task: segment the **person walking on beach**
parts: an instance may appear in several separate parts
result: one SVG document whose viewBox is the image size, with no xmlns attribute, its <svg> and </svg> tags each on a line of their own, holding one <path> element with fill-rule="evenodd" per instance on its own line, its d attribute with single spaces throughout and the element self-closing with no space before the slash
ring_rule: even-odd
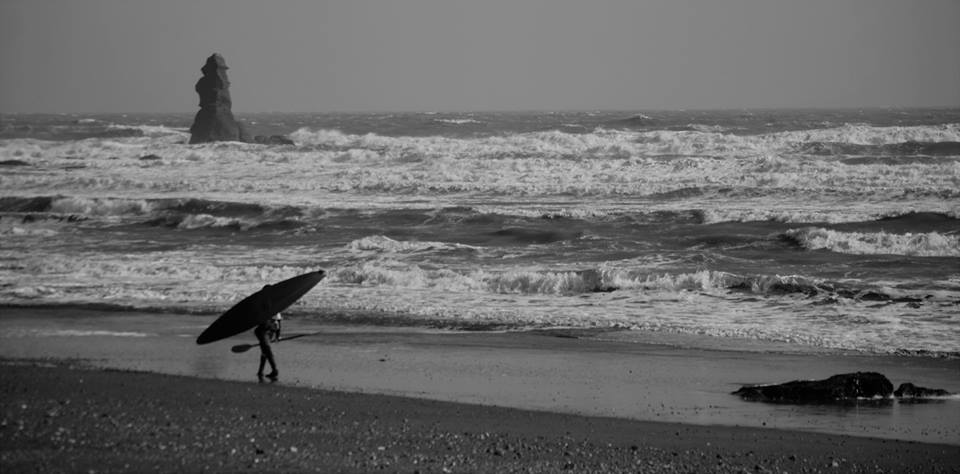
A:
<svg viewBox="0 0 960 474">
<path fill-rule="evenodd" d="M 282 315 L 278 312 L 268 321 L 260 324 L 253 330 L 258 341 L 261 352 L 259 367 L 257 375 L 260 380 L 264 380 L 264 371 L 265 365 L 268 361 L 272 371 L 266 377 L 275 382 L 278 377 L 278 372 L 277 367 L 270 343 L 271 341 L 279 343 L 281 330 Z"/>
</svg>

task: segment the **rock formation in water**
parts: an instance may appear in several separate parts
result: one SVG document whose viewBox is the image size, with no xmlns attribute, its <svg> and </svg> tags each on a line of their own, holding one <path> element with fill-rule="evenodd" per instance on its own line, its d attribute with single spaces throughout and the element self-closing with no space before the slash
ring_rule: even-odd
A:
<svg viewBox="0 0 960 474">
<path fill-rule="evenodd" d="M 227 67 L 222 56 L 216 53 L 207 58 L 206 62 L 202 69 L 203 75 L 195 85 L 195 89 L 199 96 L 200 100 L 199 104 L 200 108 L 190 129 L 191 135 L 190 144 L 217 141 L 242 141 L 241 127 L 234 118 L 231 109 L 232 103 L 229 90 L 230 83 L 227 76 Z"/>
</svg>

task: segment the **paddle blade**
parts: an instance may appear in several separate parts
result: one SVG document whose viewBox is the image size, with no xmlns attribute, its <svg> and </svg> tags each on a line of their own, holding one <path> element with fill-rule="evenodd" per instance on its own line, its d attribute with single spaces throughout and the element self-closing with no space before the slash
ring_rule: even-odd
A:
<svg viewBox="0 0 960 474">
<path fill-rule="evenodd" d="M 231 351 L 234 353 L 241 353 L 246 352 L 252 348 L 258 346 L 258 344 L 239 344 L 231 347 Z M 306 333 L 291 335 L 293 336 L 282 337 L 274 342 L 278 342 L 290 340 L 313 335 L 321 334 L 321 332 L 315 332 L 313 333 Z"/>
</svg>

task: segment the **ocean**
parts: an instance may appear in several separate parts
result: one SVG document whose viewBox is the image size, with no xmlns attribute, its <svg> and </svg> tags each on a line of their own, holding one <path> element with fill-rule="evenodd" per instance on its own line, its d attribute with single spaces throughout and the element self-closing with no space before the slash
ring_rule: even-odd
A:
<svg viewBox="0 0 960 474">
<path fill-rule="evenodd" d="M 208 319 L 264 285 L 321 267 L 329 277 L 284 314 L 294 327 L 298 318 L 330 323 L 474 331 L 566 330 L 619 341 L 652 340 L 668 344 L 943 357 L 960 357 L 960 109 L 870 109 L 508 113 L 395 113 L 239 114 L 253 134 L 287 136 L 292 146 L 236 143 L 187 144 L 192 114 L 0 115 L 0 306 L 53 307 L 188 314 Z"/>
</svg>

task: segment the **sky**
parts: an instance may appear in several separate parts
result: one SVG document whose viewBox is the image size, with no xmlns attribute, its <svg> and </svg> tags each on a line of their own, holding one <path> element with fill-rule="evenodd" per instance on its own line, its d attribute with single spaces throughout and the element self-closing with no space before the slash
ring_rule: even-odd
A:
<svg viewBox="0 0 960 474">
<path fill-rule="evenodd" d="M 249 0 L 0 0 L 0 113 L 41 112 L 194 112 L 199 101 L 193 88 L 206 57 L 216 51 L 226 57 L 235 112 L 435 111 L 536 110 L 612 110 L 930 106 L 960 106 L 960 0 Z"/>
</svg>

